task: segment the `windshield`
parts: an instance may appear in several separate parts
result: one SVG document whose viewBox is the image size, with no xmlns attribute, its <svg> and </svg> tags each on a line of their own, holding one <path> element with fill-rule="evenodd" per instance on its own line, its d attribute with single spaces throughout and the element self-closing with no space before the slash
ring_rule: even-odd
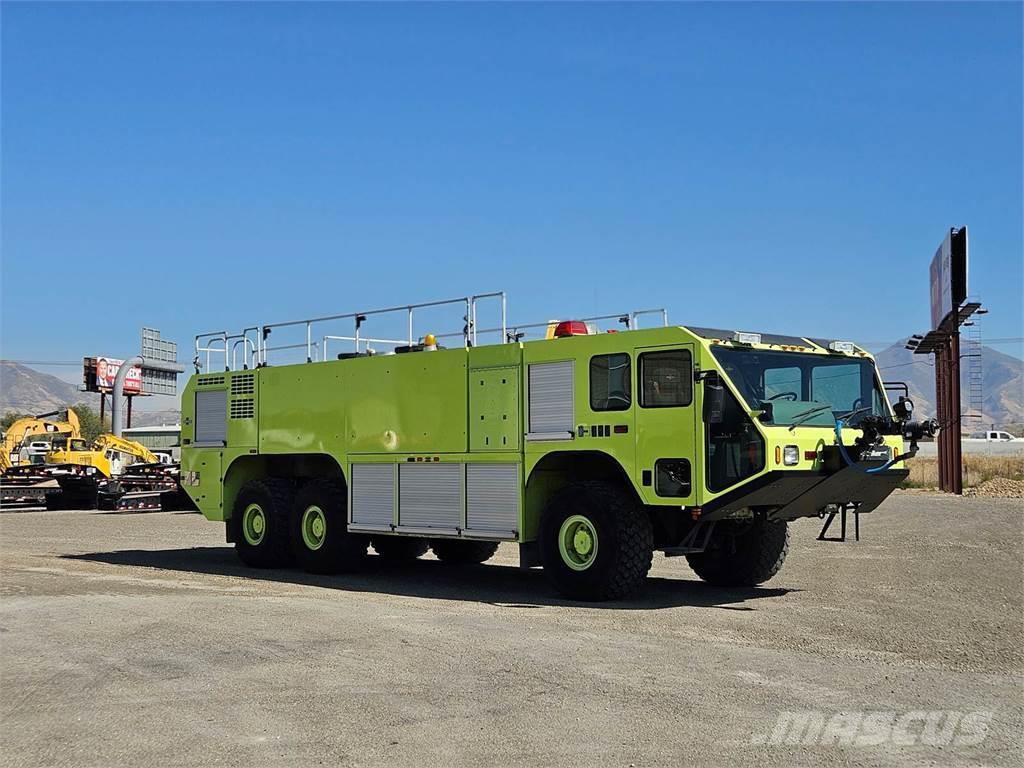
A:
<svg viewBox="0 0 1024 768">
<path fill-rule="evenodd" d="M 834 426 L 836 418 L 857 410 L 881 416 L 886 415 L 883 397 L 876 380 L 874 363 L 868 359 L 757 350 L 748 348 L 712 347 L 713 354 L 750 408 L 767 410 L 761 421 L 781 425 Z"/>
</svg>

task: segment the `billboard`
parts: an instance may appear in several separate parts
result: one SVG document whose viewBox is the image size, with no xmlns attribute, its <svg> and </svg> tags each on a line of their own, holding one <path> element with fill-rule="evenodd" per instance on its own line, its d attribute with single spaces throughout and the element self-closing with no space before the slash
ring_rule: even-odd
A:
<svg viewBox="0 0 1024 768">
<path fill-rule="evenodd" d="M 930 265 L 931 329 L 941 329 L 951 315 L 967 300 L 968 257 L 967 236 L 967 226 L 958 229 L 951 229 L 936 251 Z"/>
<path fill-rule="evenodd" d="M 99 392 L 108 392 L 113 390 L 115 377 L 124 361 L 121 359 L 98 356 L 84 359 L 84 378 L 86 391 Z M 132 366 L 129 370 L 125 379 L 124 386 L 124 394 L 140 394 L 142 387 L 142 373 L 140 367 Z"/>
</svg>

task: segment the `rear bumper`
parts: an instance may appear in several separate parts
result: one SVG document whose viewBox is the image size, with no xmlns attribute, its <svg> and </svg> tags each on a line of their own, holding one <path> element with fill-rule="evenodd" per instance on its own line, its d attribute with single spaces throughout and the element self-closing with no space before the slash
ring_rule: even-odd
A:
<svg viewBox="0 0 1024 768">
<path fill-rule="evenodd" d="M 829 504 L 856 503 L 861 514 L 872 511 L 899 486 L 909 473 L 907 469 L 891 469 L 870 475 L 855 467 L 848 466 L 833 473 L 813 471 L 771 471 L 703 505 L 701 519 L 709 521 L 723 519 L 744 508 L 770 508 L 769 518 L 775 520 L 789 520 L 817 515 Z"/>
</svg>

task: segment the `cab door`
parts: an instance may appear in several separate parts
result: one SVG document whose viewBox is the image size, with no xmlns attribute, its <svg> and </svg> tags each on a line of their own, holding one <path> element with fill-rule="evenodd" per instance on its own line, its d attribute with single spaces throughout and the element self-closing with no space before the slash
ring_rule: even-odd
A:
<svg viewBox="0 0 1024 768">
<path fill-rule="evenodd" d="M 635 480 L 647 503 L 684 506 L 695 504 L 698 475 L 696 457 L 697 422 L 694 389 L 694 344 L 678 344 L 669 346 L 641 347 L 635 349 L 636 391 L 635 423 L 636 445 Z"/>
<path fill-rule="evenodd" d="M 111 476 L 121 475 L 124 465 L 123 455 L 119 451 L 113 450 L 108 450 L 107 456 L 110 466 L 110 472 Z"/>
</svg>

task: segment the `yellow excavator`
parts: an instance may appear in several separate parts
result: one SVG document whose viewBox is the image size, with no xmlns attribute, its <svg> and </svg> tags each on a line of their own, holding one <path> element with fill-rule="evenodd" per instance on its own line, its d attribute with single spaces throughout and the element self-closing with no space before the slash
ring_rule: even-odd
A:
<svg viewBox="0 0 1024 768">
<path fill-rule="evenodd" d="M 14 421 L 0 437 L 0 473 L 7 471 L 11 466 L 18 463 L 19 450 L 28 438 L 40 436 L 50 441 L 62 438 L 67 441 L 81 438 L 79 419 L 73 410 L 69 408 L 62 411 L 55 411 L 35 416 L 24 417 Z M 51 417 L 60 417 L 64 420 L 51 420 Z"/>
<path fill-rule="evenodd" d="M 96 468 L 104 477 L 111 478 L 122 473 L 127 466 L 138 463 L 149 464 L 159 463 L 160 459 L 148 449 L 139 443 L 107 433 L 101 435 L 90 445 L 83 440 L 71 438 L 64 440 L 56 439 L 51 444 L 51 450 L 46 457 L 47 464 L 64 465 L 77 465 Z"/>
<path fill-rule="evenodd" d="M 159 457 L 140 443 L 105 433 L 91 442 L 82 437 L 78 417 L 71 409 L 17 419 L 0 437 L 0 472 L 3 476 L 0 499 L 4 503 L 44 503 L 50 509 L 73 508 L 91 509 L 99 505 L 117 509 L 122 498 L 127 509 L 161 509 L 162 498 L 179 491 L 177 480 L 178 465 L 162 465 Z M 45 463 L 25 462 L 23 447 L 41 450 Z M 63 420 L 52 420 L 62 415 Z"/>
<path fill-rule="evenodd" d="M 154 484 L 147 471 L 159 464 L 159 457 L 139 443 L 107 433 L 99 436 L 91 443 L 81 439 L 55 439 L 46 458 L 45 467 L 60 487 L 60 494 L 47 496 L 45 500 L 48 509 L 69 509 L 116 508 L 118 501 L 125 493 L 124 481 L 127 476 L 136 472 L 137 467 L 143 467 L 144 476 L 133 480 L 132 487 L 150 488 L 158 486 L 156 497 L 157 508 L 159 508 L 159 491 L 176 488 L 176 479 Z"/>
</svg>

